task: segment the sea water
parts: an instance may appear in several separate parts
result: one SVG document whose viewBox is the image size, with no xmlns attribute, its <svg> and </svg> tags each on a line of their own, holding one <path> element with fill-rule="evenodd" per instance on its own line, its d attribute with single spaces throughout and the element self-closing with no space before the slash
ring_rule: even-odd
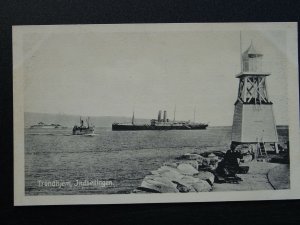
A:
<svg viewBox="0 0 300 225">
<path fill-rule="evenodd" d="M 96 136 L 89 136 L 71 135 L 73 129 L 25 129 L 25 195 L 60 195 L 83 194 L 103 194 L 130 193 L 134 188 L 138 187 L 144 177 L 152 171 L 157 169 L 165 162 L 173 159 L 185 153 L 199 153 L 212 150 L 219 150 L 223 151 L 229 148 L 231 133 L 231 127 L 210 127 L 205 130 L 180 130 L 158 131 L 111 131 L 111 128 L 96 128 L 95 132 Z M 279 136 L 286 136 L 288 132 L 279 130 Z"/>
</svg>

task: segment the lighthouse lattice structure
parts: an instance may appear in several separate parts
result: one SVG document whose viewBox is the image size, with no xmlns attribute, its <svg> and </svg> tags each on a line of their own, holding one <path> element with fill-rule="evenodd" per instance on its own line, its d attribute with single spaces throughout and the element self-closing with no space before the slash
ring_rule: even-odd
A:
<svg viewBox="0 0 300 225">
<path fill-rule="evenodd" d="M 262 71 L 262 61 L 263 55 L 257 52 L 254 47 L 252 41 L 249 47 L 241 56 L 241 72 L 235 77 L 239 79 L 238 95 L 235 104 L 232 131 L 232 143 L 241 144 L 258 144 L 259 147 L 261 143 L 266 143 L 273 144 L 277 153 L 277 149 L 278 138 L 273 110 L 273 103 L 269 100 L 266 78 L 271 74 Z"/>
</svg>

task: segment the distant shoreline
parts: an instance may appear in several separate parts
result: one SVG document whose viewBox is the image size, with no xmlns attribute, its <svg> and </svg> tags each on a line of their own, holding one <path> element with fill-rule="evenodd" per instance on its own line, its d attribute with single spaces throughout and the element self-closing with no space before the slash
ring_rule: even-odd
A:
<svg viewBox="0 0 300 225">
<path fill-rule="evenodd" d="M 59 124 L 65 127 L 70 128 L 79 123 L 80 115 L 72 115 L 59 113 L 55 114 L 46 113 L 24 112 L 24 122 L 25 128 L 29 127 L 40 122 L 48 124 Z M 112 123 L 116 122 L 120 123 L 124 123 L 131 122 L 131 117 L 119 116 L 90 116 L 91 122 L 98 128 L 104 127 L 103 128 L 111 127 Z M 135 118 L 136 123 L 146 124 L 150 123 L 150 119 L 140 118 Z M 211 129 L 221 127 L 231 127 L 231 125 L 209 125 L 207 129 Z M 288 128 L 288 125 L 277 125 L 277 129 L 284 129 Z M 82 116 L 84 120 L 88 116 Z M 199 120 L 195 122 L 207 122 Z"/>
</svg>

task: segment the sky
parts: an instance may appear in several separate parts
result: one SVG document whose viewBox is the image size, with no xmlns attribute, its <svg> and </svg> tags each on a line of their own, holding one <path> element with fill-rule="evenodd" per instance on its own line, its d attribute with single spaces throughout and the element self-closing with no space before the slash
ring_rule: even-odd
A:
<svg viewBox="0 0 300 225">
<path fill-rule="evenodd" d="M 240 26 L 235 29 L 210 29 L 208 25 L 204 27 L 195 25 L 190 26 L 186 30 L 184 24 L 177 27 L 140 25 L 99 26 L 34 26 L 22 29 L 22 72 L 24 76 L 24 104 L 25 112 L 55 113 L 89 116 L 131 116 L 134 110 L 136 118 L 156 119 L 158 110 L 167 110 L 169 118 L 173 119 L 173 112 L 176 104 L 176 120 L 193 120 L 195 108 L 196 121 L 203 122 L 208 122 L 212 125 L 232 125 L 234 103 L 237 98 L 238 79 L 234 77 L 240 72 Z M 263 54 L 263 70 L 272 73 L 267 79 L 269 98 L 274 104 L 274 113 L 277 124 L 288 124 L 287 111 L 287 81 L 286 34 L 284 30 L 273 29 L 242 29 L 242 51 L 246 50 L 252 40 L 256 50 Z"/>
</svg>

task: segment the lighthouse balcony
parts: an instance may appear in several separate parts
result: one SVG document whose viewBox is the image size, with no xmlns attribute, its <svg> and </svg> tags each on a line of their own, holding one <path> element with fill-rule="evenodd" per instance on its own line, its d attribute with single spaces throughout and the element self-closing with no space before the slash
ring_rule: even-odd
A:
<svg viewBox="0 0 300 225">
<path fill-rule="evenodd" d="M 268 76 L 271 74 L 267 72 L 254 72 L 248 71 L 246 72 L 242 72 L 236 75 L 236 78 L 241 78 L 247 76 Z"/>
</svg>

